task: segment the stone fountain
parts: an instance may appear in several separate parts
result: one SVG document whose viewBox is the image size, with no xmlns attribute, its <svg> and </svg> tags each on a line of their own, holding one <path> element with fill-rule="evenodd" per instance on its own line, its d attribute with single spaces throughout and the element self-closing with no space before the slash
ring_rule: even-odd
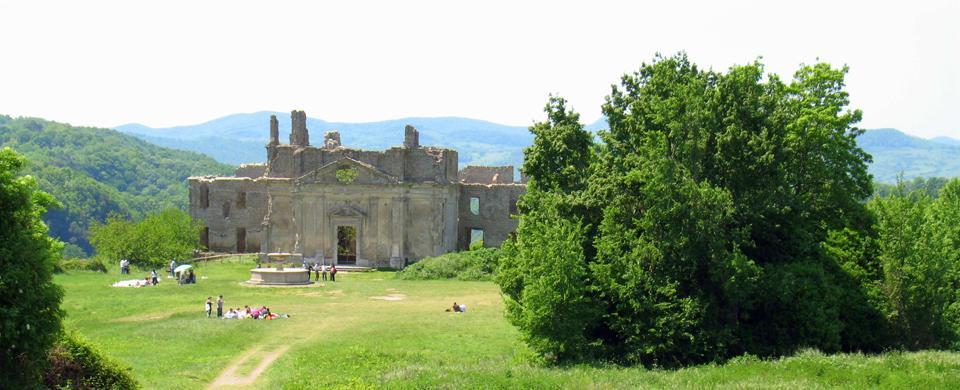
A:
<svg viewBox="0 0 960 390">
<path fill-rule="evenodd" d="M 251 279 L 245 283 L 253 285 L 288 286 L 303 285 L 308 285 L 314 283 L 309 280 L 309 271 L 301 267 L 289 268 L 284 267 L 284 264 L 290 262 L 297 264 L 302 263 L 303 257 L 301 254 L 288 253 L 275 253 L 263 254 L 260 254 L 261 264 L 267 264 L 267 267 L 251 269 Z"/>
</svg>

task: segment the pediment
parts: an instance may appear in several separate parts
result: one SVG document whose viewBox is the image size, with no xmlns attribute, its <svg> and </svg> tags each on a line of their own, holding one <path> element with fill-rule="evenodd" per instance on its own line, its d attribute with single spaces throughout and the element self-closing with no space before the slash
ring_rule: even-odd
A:
<svg viewBox="0 0 960 390">
<path fill-rule="evenodd" d="M 343 158 L 327 164 L 296 179 L 296 184 L 300 185 L 307 184 L 334 184 L 338 185 L 351 184 L 399 184 L 399 179 L 384 172 L 371 165 L 353 159 L 348 157 Z M 337 172 L 342 170 L 350 170 L 356 173 L 351 181 L 342 181 Z"/>
<path fill-rule="evenodd" d="M 356 208 L 349 206 L 342 206 L 335 209 L 329 213 L 329 216 L 334 217 L 352 217 L 361 218 L 365 216 L 363 212 Z"/>
</svg>

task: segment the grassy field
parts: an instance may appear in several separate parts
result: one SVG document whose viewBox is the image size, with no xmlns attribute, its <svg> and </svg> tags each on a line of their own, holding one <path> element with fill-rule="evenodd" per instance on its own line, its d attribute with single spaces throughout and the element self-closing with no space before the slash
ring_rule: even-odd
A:
<svg viewBox="0 0 960 390">
<path fill-rule="evenodd" d="M 857 388 L 960 388 L 960 354 L 945 352 L 891 353 L 879 356 L 847 355 L 824 355 L 813 351 L 782 359 L 766 361 L 741 357 L 723 365 L 707 365 L 672 371 L 610 366 L 549 367 L 537 364 L 519 334 L 504 318 L 502 301 L 496 286 L 489 282 L 396 280 L 390 272 L 340 273 L 336 283 L 304 288 L 261 288 L 241 286 L 252 263 L 232 263 L 200 265 L 198 274 L 202 277 L 196 285 L 178 286 L 167 279 L 156 288 L 112 288 L 110 283 L 123 279 L 121 275 L 77 272 L 57 276 L 55 281 L 65 288 L 66 326 L 77 330 L 113 358 L 131 367 L 133 375 L 147 388 L 196 388 L 231 384 L 238 387 L 299 389 L 304 388 L 671 388 L 683 387 L 794 388 L 852 387 Z M 202 309 L 206 297 L 224 294 L 227 307 L 266 305 L 276 312 L 290 314 L 292 318 L 269 321 L 207 319 Z M 468 304 L 468 312 L 460 315 L 443 311 L 455 301 Z"/>
</svg>

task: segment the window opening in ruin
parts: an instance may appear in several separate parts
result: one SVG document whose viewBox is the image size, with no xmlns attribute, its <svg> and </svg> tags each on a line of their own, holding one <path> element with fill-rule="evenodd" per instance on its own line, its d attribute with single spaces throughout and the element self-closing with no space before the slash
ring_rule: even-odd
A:
<svg viewBox="0 0 960 390">
<path fill-rule="evenodd" d="M 336 175 L 337 179 L 340 183 L 347 184 L 351 183 L 357 178 L 358 174 L 357 170 L 351 167 L 345 166 L 336 171 Z"/>
<path fill-rule="evenodd" d="M 480 201 L 479 197 L 470 197 L 470 206 L 469 204 L 471 214 L 476 215 L 480 215 Z"/>
<path fill-rule="evenodd" d="M 517 215 L 518 213 L 517 202 L 519 201 L 515 198 L 511 198 L 510 201 L 509 207 L 509 211 L 510 215 Z"/>
<path fill-rule="evenodd" d="M 200 235 L 200 245 L 205 248 L 209 250 L 209 228 L 205 227 L 204 227 Z"/>
<path fill-rule="evenodd" d="M 236 235 L 236 253 L 246 253 L 246 228 L 237 228 Z"/>
<path fill-rule="evenodd" d="M 246 200 L 246 193 L 241 191 L 238 195 L 237 202 L 237 208 L 240 209 L 245 209 L 246 205 L 245 206 Z"/>
<path fill-rule="evenodd" d="M 222 206 L 223 212 L 223 217 L 225 218 L 229 218 L 230 214 L 230 203 L 228 202 L 224 202 Z"/>
<path fill-rule="evenodd" d="M 200 200 L 201 206 L 205 209 L 209 207 L 209 189 L 206 185 L 202 185 L 200 191 Z"/>
<path fill-rule="evenodd" d="M 477 228 L 471 228 L 470 233 L 470 239 L 469 248 L 473 248 L 475 245 L 482 246 L 484 238 L 484 230 Z"/>
<path fill-rule="evenodd" d="M 356 264 L 357 254 L 357 244 L 356 227 L 352 226 L 337 226 L 337 264 Z"/>
</svg>

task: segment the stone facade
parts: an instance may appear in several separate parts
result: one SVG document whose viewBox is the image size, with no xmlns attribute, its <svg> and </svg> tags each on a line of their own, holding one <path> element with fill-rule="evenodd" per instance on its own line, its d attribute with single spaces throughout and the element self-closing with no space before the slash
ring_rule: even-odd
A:
<svg viewBox="0 0 960 390">
<path fill-rule="evenodd" d="M 280 144 L 276 118 L 270 120 L 270 141 L 266 146 L 267 164 L 242 164 L 233 177 L 189 177 L 191 215 L 205 224 L 200 241 L 211 250 L 225 252 L 287 253 L 327 264 L 355 264 L 359 266 L 401 266 L 407 262 L 468 247 L 472 240 L 483 239 L 484 246 L 498 246 L 516 227 L 516 200 L 525 192 L 525 185 L 513 181 L 513 167 L 468 167 L 459 172 L 457 151 L 448 149 L 419 146 L 419 133 L 411 126 L 405 127 L 403 145 L 382 151 L 367 151 L 342 147 L 339 132 L 326 133 L 322 147 L 310 146 L 305 112 L 293 111 L 290 144 Z"/>
</svg>

